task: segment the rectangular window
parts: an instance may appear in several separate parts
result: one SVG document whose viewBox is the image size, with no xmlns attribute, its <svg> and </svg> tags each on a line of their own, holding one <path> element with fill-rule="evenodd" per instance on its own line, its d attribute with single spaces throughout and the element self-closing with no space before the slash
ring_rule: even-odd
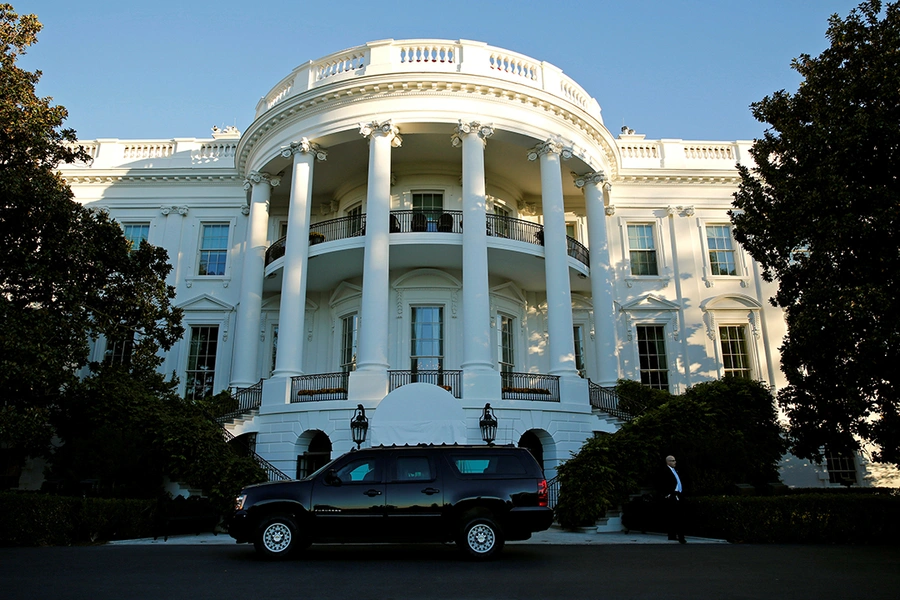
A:
<svg viewBox="0 0 900 600">
<path fill-rule="evenodd" d="M 412 196 L 413 214 L 411 224 L 412 231 L 437 231 L 437 222 L 443 212 L 443 192 L 414 192 Z"/>
<path fill-rule="evenodd" d="M 575 354 L 575 365 L 578 372 L 582 379 L 586 377 L 584 362 L 584 328 L 580 324 L 573 327 Z"/>
<path fill-rule="evenodd" d="M 414 374 L 419 371 L 438 371 L 443 369 L 443 308 L 435 306 L 412 307 L 411 340 L 411 369 Z"/>
<path fill-rule="evenodd" d="M 124 339 L 116 340 L 108 339 L 103 361 L 103 363 L 113 365 L 126 365 L 130 364 L 130 359 L 133 348 L 133 343 L 134 333 Z"/>
<path fill-rule="evenodd" d="M 199 275 L 205 275 L 220 276 L 225 274 L 226 261 L 228 249 L 229 224 L 202 224 L 200 254 Z"/>
<path fill-rule="evenodd" d="M 352 237 L 364 235 L 363 225 L 362 224 L 362 205 L 360 204 L 346 211 L 347 220 L 346 221 L 346 237 Z"/>
<path fill-rule="evenodd" d="M 498 353 L 500 372 L 505 373 L 513 372 L 515 368 L 514 331 L 515 325 L 515 319 L 505 315 L 498 315 L 499 323 L 498 331 L 499 335 L 498 344 Z"/>
<path fill-rule="evenodd" d="M 629 255 L 631 266 L 631 274 L 637 276 L 658 276 L 658 270 L 653 227 L 649 224 L 636 224 L 627 226 L 628 236 Z"/>
<path fill-rule="evenodd" d="M 277 354 L 278 336 L 278 323 L 273 326 L 272 346 L 271 357 L 271 361 L 270 376 L 274 373 L 276 365 Z"/>
<path fill-rule="evenodd" d="M 660 325 L 638 325 L 637 330 L 638 350 L 639 358 L 641 383 L 654 389 L 668 390 L 669 386 L 668 377 L 668 364 L 667 360 L 664 327 Z"/>
<path fill-rule="evenodd" d="M 829 477 L 829 482 L 834 484 L 851 485 L 857 483 L 857 477 L 854 457 L 851 455 L 846 455 L 842 453 L 828 451 L 826 454 L 826 464 Z"/>
<path fill-rule="evenodd" d="M 191 399 L 198 399 L 211 396 L 213 392 L 218 338 L 218 326 L 213 325 L 209 326 L 192 326 L 188 359 L 188 363 L 186 371 L 186 398 Z"/>
<path fill-rule="evenodd" d="M 708 225 L 706 228 L 711 276 L 737 276 L 735 260 L 734 245 L 731 233 L 731 227 L 727 225 Z"/>
<path fill-rule="evenodd" d="M 510 210 L 495 204 L 493 210 L 493 214 L 497 217 L 493 219 L 493 231 L 489 231 L 489 235 L 501 237 L 509 237 L 511 224 L 510 217 Z M 489 218 L 489 224 L 491 221 Z"/>
<path fill-rule="evenodd" d="M 341 372 L 348 373 L 356 369 L 357 349 L 358 321 L 358 315 L 355 313 L 342 318 L 341 351 Z"/>
<path fill-rule="evenodd" d="M 719 330 L 724 371 L 724 375 L 741 378 L 750 379 L 751 375 L 750 363 L 746 341 L 745 326 L 721 326 Z"/>
<path fill-rule="evenodd" d="M 150 223 L 133 223 L 131 224 L 123 224 L 122 227 L 124 236 L 129 243 L 130 249 L 137 249 L 140 245 L 142 241 L 147 241 L 149 237 Z"/>
</svg>

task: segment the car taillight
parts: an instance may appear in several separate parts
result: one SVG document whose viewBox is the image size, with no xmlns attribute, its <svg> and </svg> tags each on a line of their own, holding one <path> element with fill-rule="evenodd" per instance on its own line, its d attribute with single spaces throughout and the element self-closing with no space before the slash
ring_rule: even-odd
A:
<svg viewBox="0 0 900 600">
<path fill-rule="evenodd" d="M 543 507 L 547 507 L 549 495 L 548 486 L 546 479 L 542 479 L 538 484 L 538 490 L 537 494 L 538 498 L 538 506 Z"/>
</svg>

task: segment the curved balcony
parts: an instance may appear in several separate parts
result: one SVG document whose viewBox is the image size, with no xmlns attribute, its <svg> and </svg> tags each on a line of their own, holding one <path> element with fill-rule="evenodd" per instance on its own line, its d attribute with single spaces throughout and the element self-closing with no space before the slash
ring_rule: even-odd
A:
<svg viewBox="0 0 900 600">
<path fill-rule="evenodd" d="M 463 211 L 444 210 L 436 211 L 403 210 L 390 212 L 390 233 L 438 233 L 461 234 L 463 230 Z M 491 237 L 501 238 L 543 246 L 544 242 L 543 226 L 532 222 L 499 215 L 487 214 L 486 234 Z M 313 224 L 310 233 L 310 245 L 356 237 L 365 236 L 366 214 L 342 217 Z M 567 236 L 567 249 L 570 256 L 588 267 L 589 263 L 589 250 L 574 238 Z M 286 238 L 280 238 L 266 250 L 265 263 L 267 265 L 284 256 Z"/>
</svg>

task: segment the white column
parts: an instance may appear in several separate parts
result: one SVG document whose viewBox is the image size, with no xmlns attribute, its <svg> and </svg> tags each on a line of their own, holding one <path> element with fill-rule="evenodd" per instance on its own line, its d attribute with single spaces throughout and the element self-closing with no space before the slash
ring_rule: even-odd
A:
<svg viewBox="0 0 900 600">
<path fill-rule="evenodd" d="M 324 161 L 328 154 L 316 145 L 304 138 L 298 142 L 292 142 L 290 146 L 282 149 L 282 155 L 286 157 L 293 156 L 292 176 L 287 234 L 286 238 L 279 319 L 278 347 L 274 377 L 289 377 L 302 374 L 304 329 L 309 243 L 309 227 L 310 223 L 314 160 Z"/>
<path fill-rule="evenodd" d="M 402 143 L 398 129 L 389 121 L 381 123 L 360 124 L 360 134 L 369 139 L 369 153 L 364 264 L 356 371 L 351 374 L 349 383 L 351 396 L 358 399 L 381 399 L 388 391 L 389 281 L 389 252 L 391 184 L 391 150 Z"/>
<path fill-rule="evenodd" d="M 546 292 L 548 308 L 548 325 L 550 374 L 566 377 L 578 377 L 575 359 L 572 310 L 565 222 L 565 214 L 560 159 L 572 157 L 571 150 L 554 141 L 547 141 L 537 146 L 528 153 L 529 160 L 540 159 L 540 169 L 541 173 Z"/>
<path fill-rule="evenodd" d="M 484 150 L 487 138 L 493 134 L 493 127 L 475 122 L 465 123 L 461 119 L 452 140 L 454 146 L 462 146 L 462 197 L 463 219 L 462 247 L 463 255 L 463 291 L 464 334 L 462 367 L 463 373 L 463 396 L 468 400 L 499 397 L 500 377 L 492 358 L 491 324 L 486 225 L 486 192 L 484 158 Z"/>
<path fill-rule="evenodd" d="M 268 221 L 268 204 L 272 188 L 280 184 L 280 178 L 264 173 L 252 172 L 244 184 L 244 189 L 252 189 L 249 207 L 247 236 L 245 246 L 239 305 L 237 311 L 237 322 L 231 388 L 249 387 L 257 381 L 258 356 L 261 339 L 259 331 L 263 289 Z"/>
<path fill-rule="evenodd" d="M 616 322 L 614 302 L 614 274 L 612 269 L 608 241 L 606 204 L 604 200 L 604 187 L 605 176 L 603 172 L 592 172 L 575 177 L 575 185 L 584 190 L 587 209 L 588 225 L 591 287 L 595 329 L 595 350 L 597 357 L 599 385 L 606 387 L 615 387 L 618 377 L 618 362 L 616 336 Z"/>
</svg>

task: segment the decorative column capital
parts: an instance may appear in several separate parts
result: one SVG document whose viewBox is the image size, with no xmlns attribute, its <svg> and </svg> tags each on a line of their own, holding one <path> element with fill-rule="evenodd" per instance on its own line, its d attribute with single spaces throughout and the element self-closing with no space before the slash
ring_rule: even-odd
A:
<svg viewBox="0 0 900 600">
<path fill-rule="evenodd" d="M 243 186 L 243 190 L 249 190 L 254 184 L 267 183 L 272 187 L 277 187 L 280 183 L 280 177 L 275 176 L 262 172 L 252 171 L 244 181 Z"/>
<path fill-rule="evenodd" d="M 488 138 L 494 134 L 494 128 L 492 124 L 482 124 L 476 121 L 466 123 L 460 119 L 458 125 L 455 129 L 455 133 L 451 137 L 451 142 L 454 147 L 459 147 L 462 143 L 462 135 L 476 134 L 484 145 Z"/>
<path fill-rule="evenodd" d="M 586 185 L 591 184 L 599 185 L 606 181 L 606 177 L 604 171 L 598 171 L 596 172 L 591 172 L 581 175 L 575 175 L 574 182 L 577 188 L 584 188 Z"/>
<path fill-rule="evenodd" d="M 176 213 L 182 216 L 187 216 L 189 209 L 187 206 L 172 206 L 161 206 L 160 210 L 163 215 L 167 216 L 172 213 Z"/>
<path fill-rule="evenodd" d="M 359 123 L 359 132 L 363 137 L 371 139 L 376 136 L 391 137 L 391 143 L 392 147 L 400 147 L 402 143 L 402 139 L 399 134 L 399 128 L 393 124 L 391 120 L 381 122 L 375 121 L 368 123 Z"/>
<path fill-rule="evenodd" d="M 562 141 L 550 139 L 537 145 L 528 152 L 527 156 L 530 161 L 536 160 L 541 156 L 552 153 L 561 156 L 562 160 L 567 160 L 573 156 L 573 151 L 571 147 L 564 146 Z"/>
<path fill-rule="evenodd" d="M 315 159 L 319 161 L 325 161 L 327 158 L 327 152 L 318 145 L 310 141 L 305 137 L 297 141 L 293 141 L 287 146 L 282 147 L 280 152 L 283 157 L 289 158 L 296 154 L 310 154 L 314 155 Z"/>
</svg>

